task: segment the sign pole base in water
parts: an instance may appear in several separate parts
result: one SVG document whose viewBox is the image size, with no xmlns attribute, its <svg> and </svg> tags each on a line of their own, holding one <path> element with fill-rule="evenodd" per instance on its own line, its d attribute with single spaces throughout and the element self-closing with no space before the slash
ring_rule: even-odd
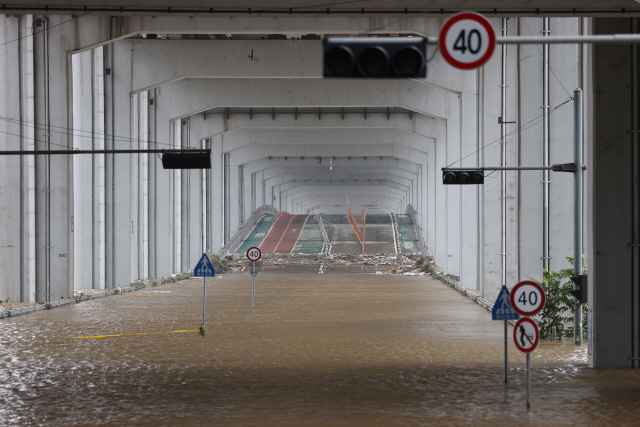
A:
<svg viewBox="0 0 640 427">
<path fill-rule="evenodd" d="M 194 277 L 203 277 L 203 290 L 202 313 L 202 323 L 200 329 L 200 335 L 204 337 L 206 335 L 205 326 L 205 316 L 206 294 L 206 277 L 215 277 L 215 270 L 208 257 L 206 253 L 204 253 L 194 269 Z"/>
<path fill-rule="evenodd" d="M 505 372 L 505 383 L 508 383 L 508 348 L 507 337 L 508 325 L 507 327 L 508 321 L 504 319 L 504 360 L 505 368 L 504 366 Z"/>
<path fill-rule="evenodd" d="M 529 409 L 531 405 L 530 402 L 530 353 L 526 353 L 526 361 L 527 381 L 527 386 L 526 384 L 527 390 L 527 408 Z"/>
<path fill-rule="evenodd" d="M 503 286 L 501 289 L 497 299 L 492 309 L 492 320 L 504 320 L 504 359 L 505 383 L 508 383 L 508 338 L 508 334 L 507 332 L 508 328 L 507 324 L 508 320 L 519 320 L 519 315 L 513 308 L 510 301 L 510 294 L 507 287 Z"/>
<path fill-rule="evenodd" d="M 205 325 L 205 321 L 206 291 L 206 276 L 204 276 L 203 279 L 203 296 L 202 317 L 202 324 L 200 328 L 200 336 L 203 336 L 202 337 L 206 336 Z"/>
<path fill-rule="evenodd" d="M 253 261 L 248 261 L 244 262 L 245 266 L 252 276 L 252 311 L 255 307 L 255 277 L 258 273 L 262 264 L 262 261 L 255 261 L 251 260 Z M 256 254 L 258 252 L 258 248 L 252 248 L 247 252 L 247 256 L 250 260 L 251 258 L 249 255 L 252 249 L 256 250 Z"/>
</svg>

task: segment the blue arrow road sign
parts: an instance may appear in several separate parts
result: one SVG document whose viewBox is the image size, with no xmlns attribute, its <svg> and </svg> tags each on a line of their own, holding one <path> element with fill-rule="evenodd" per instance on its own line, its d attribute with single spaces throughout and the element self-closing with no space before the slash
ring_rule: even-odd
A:
<svg viewBox="0 0 640 427">
<path fill-rule="evenodd" d="M 503 286 L 497 299 L 492 310 L 492 320 L 515 320 L 519 319 L 519 315 L 514 311 L 510 303 L 509 297 L 510 295 L 508 290 L 506 286 Z"/>
<path fill-rule="evenodd" d="M 197 264 L 194 270 L 194 277 L 215 277 L 215 270 L 206 254 L 203 254 L 200 260 Z"/>
</svg>

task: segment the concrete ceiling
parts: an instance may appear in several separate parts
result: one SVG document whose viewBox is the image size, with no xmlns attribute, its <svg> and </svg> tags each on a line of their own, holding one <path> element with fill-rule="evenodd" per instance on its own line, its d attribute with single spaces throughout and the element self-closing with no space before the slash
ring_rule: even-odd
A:
<svg viewBox="0 0 640 427">
<path fill-rule="evenodd" d="M 311 14 L 319 12 L 341 14 L 358 12 L 363 13 L 406 13 L 438 13 L 449 13 L 472 10 L 487 13 L 522 15 L 548 14 L 555 15 L 575 14 L 596 16 L 603 14 L 640 14 L 640 4 L 634 0 L 492 0 L 302 0 L 121 0 L 15 0 L 3 2 L 3 11 L 23 11 L 57 13 L 68 13 L 74 11 L 82 11 L 111 14 L 120 13 L 130 14 L 143 13 L 151 13 L 156 14 L 169 13 L 247 13 L 250 8 L 252 13 L 273 14 Z"/>
</svg>

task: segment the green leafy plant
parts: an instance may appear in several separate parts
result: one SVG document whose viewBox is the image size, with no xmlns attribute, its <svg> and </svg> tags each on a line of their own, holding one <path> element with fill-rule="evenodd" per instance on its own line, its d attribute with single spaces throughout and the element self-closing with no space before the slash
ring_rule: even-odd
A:
<svg viewBox="0 0 640 427">
<path fill-rule="evenodd" d="M 551 332 L 554 326 L 557 332 L 565 336 L 573 336 L 573 326 L 565 328 L 563 324 L 573 322 L 573 304 L 574 298 L 569 292 L 573 287 L 573 282 L 569 280 L 574 271 L 573 267 L 574 261 L 570 256 L 566 258 L 571 267 L 558 271 L 550 271 L 543 269 L 543 278 L 541 282 L 530 276 L 529 279 L 541 285 L 545 291 L 546 301 L 544 308 L 538 316 L 534 319 L 540 330 L 540 338 L 547 339 L 551 336 Z M 586 335 L 587 305 L 583 303 L 583 329 Z M 584 261 L 584 265 L 582 269 L 582 274 L 587 274 L 587 260 L 583 257 Z"/>
</svg>

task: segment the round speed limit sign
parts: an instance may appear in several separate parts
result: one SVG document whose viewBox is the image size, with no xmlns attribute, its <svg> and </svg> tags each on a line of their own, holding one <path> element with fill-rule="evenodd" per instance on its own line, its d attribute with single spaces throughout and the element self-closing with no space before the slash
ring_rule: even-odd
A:
<svg viewBox="0 0 640 427">
<path fill-rule="evenodd" d="M 514 310 L 519 314 L 526 316 L 532 316 L 540 312 L 544 306 L 546 301 L 545 293 L 543 289 L 539 284 L 532 281 L 523 281 L 514 286 L 514 287 L 510 294 L 510 302 Z"/>
<path fill-rule="evenodd" d="M 254 262 L 260 260 L 261 256 L 261 250 L 257 247 L 252 247 L 247 250 L 246 256 L 248 260 Z"/>
<path fill-rule="evenodd" d="M 452 16 L 445 24 L 440 31 L 438 43 L 443 56 L 449 64 L 457 68 L 468 70 L 479 67 L 485 63 L 491 56 L 495 48 L 496 40 L 495 32 L 486 18 L 476 13 L 464 12 Z"/>
</svg>

